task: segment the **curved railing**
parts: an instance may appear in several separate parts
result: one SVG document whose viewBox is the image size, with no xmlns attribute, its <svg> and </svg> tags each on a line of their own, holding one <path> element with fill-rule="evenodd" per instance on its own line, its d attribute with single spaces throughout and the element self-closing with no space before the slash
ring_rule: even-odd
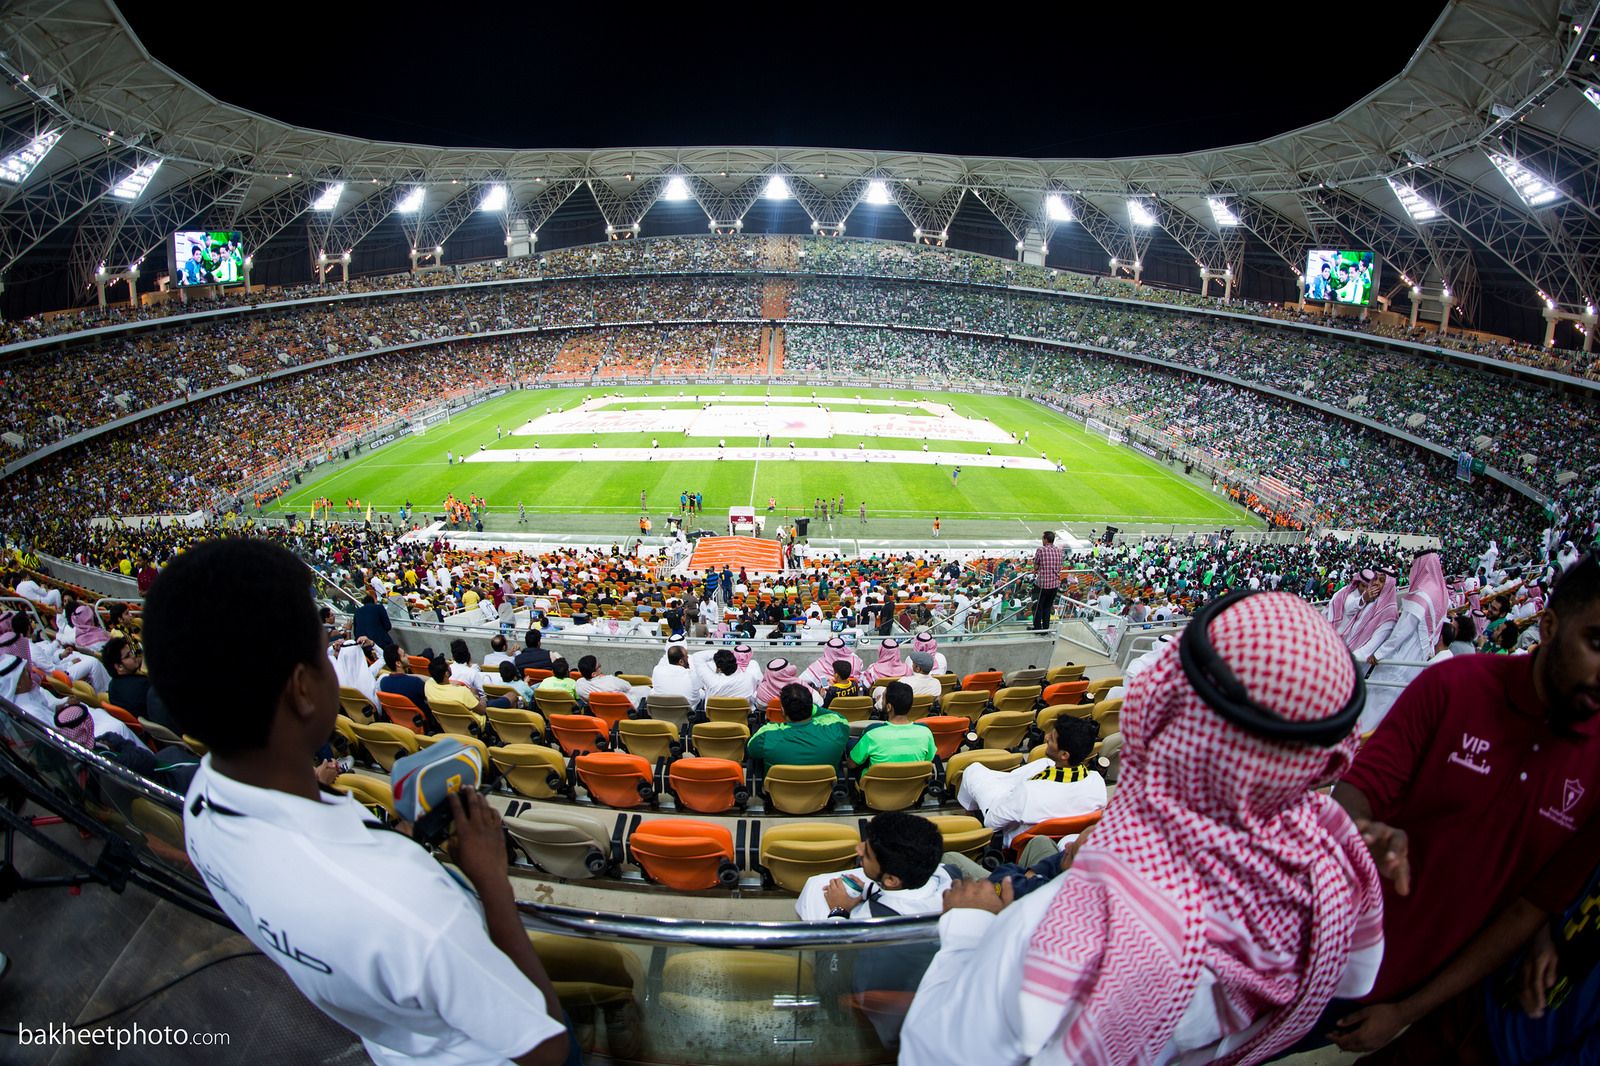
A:
<svg viewBox="0 0 1600 1066">
<path fill-rule="evenodd" d="M 935 917 L 811 923 L 653 917 L 583 910 L 518 897 L 517 906 L 587 1051 L 617 1063 L 685 1061 L 731 1066 L 753 1062 L 884 1064 L 895 1062 L 896 1035 L 918 978 L 937 942 Z M 231 929 L 187 859 L 182 840 L 182 797 L 51 730 L 9 701 L 0 699 L 0 777 L 101 844 L 95 861 L 58 846 L 16 811 L 0 803 L 0 826 L 7 835 L 20 832 L 75 869 L 80 878 L 121 890 L 130 883 Z M 898 978 L 893 989 L 863 987 L 869 973 L 883 973 L 890 963 Z"/>
</svg>

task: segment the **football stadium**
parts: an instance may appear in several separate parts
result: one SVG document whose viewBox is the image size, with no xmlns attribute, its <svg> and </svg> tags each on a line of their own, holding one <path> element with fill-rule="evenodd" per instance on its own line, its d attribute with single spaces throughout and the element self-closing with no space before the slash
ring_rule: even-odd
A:
<svg viewBox="0 0 1600 1066">
<path fill-rule="evenodd" d="M 897 107 L 844 105 L 879 74 L 831 43 L 796 77 L 760 76 L 732 95 L 720 64 L 681 63 L 688 29 L 652 15 L 625 45 L 596 11 L 443 26 L 416 59 L 419 30 L 330 9 L 302 49 L 290 16 L 233 45 L 211 14 L 88 0 L 17 0 L 0 8 L 0 836 L 0 1063 L 840 1064 L 1582 1063 L 1600 1054 L 1600 189 L 1600 3 L 1449 0 L 1298 40 L 1213 38 L 1204 12 L 1172 13 L 1174 34 L 1256 80 L 1176 106 L 1095 44 L 1118 31 L 1085 12 L 1064 58 L 981 93 L 937 55 L 904 70 Z M 562 92 L 599 60 L 551 42 L 605 37 L 605 83 Z M 984 55 L 997 29 L 978 26 L 951 54 Z M 905 51 L 864 17 L 856 44 Z M 712 86 L 727 106 L 681 108 Z"/>
</svg>

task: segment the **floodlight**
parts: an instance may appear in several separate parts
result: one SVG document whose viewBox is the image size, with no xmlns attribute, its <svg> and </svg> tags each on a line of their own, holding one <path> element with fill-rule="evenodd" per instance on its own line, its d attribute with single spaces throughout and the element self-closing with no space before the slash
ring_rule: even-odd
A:
<svg viewBox="0 0 1600 1066">
<path fill-rule="evenodd" d="M 1589 86 L 1585 88 L 1583 92 L 1584 97 L 1594 106 L 1600 110 L 1600 87 Z"/>
<path fill-rule="evenodd" d="M 423 205 L 425 197 L 425 191 L 423 187 L 417 186 L 410 189 L 397 204 L 395 210 L 402 214 L 414 214 L 420 211 Z"/>
<path fill-rule="evenodd" d="M 1141 227 L 1152 227 L 1158 225 L 1156 217 L 1149 207 L 1139 200 L 1131 199 L 1126 202 L 1131 224 Z"/>
<path fill-rule="evenodd" d="M 345 187 L 343 183 L 336 183 L 326 187 L 323 191 L 313 202 L 311 206 L 312 211 L 324 212 L 333 210 L 337 203 Z"/>
<path fill-rule="evenodd" d="M 1074 216 L 1069 206 L 1061 195 L 1057 193 L 1053 193 L 1046 197 L 1045 204 L 1046 217 L 1051 221 L 1060 222 L 1071 222 Z"/>
<path fill-rule="evenodd" d="M 660 198 L 667 201 L 687 201 L 692 199 L 693 195 L 689 185 L 683 175 L 675 175 L 670 178 Z"/>
<path fill-rule="evenodd" d="M 781 200 L 790 198 L 792 194 L 790 188 L 782 175 L 774 174 L 769 179 L 763 191 L 763 197 L 770 200 Z"/>
<path fill-rule="evenodd" d="M 1224 200 L 1218 197 L 1210 197 L 1207 201 L 1215 224 L 1219 227 L 1236 227 L 1241 224 L 1240 219 L 1228 206 Z"/>
<path fill-rule="evenodd" d="M 58 129 L 44 132 L 0 161 L 0 180 L 13 184 L 20 184 L 28 177 L 62 136 L 62 131 Z"/>
<path fill-rule="evenodd" d="M 140 165 L 130 173 L 111 187 L 111 196 L 128 201 L 136 200 L 147 186 L 162 162 L 159 157 Z"/>
<path fill-rule="evenodd" d="M 503 184 L 493 184 L 486 192 L 479 205 L 479 210 L 489 212 L 501 211 L 505 209 L 508 201 L 508 188 Z"/>
<path fill-rule="evenodd" d="M 1414 222 L 1427 222 L 1440 216 L 1440 210 L 1409 185 L 1398 182 L 1390 177 L 1388 183 L 1408 215 Z"/>
<path fill-rule="evenodd" d="M 1550 203 L 1562 197 L 1560 191 L 1521 164 L 1508 156 L 1495 152 L 1489 152 L 1489 159 L 1505 177 L 1523 202 L 1530 207 L 1539 207 Z"/>
<path fill-rule="evenodd" d="M 892 198 L 886 183 L 881 180 L 872 180 L 869 185 L 863 198 L 865 203 L 882 206 L 892 204 Z"/>
</svg>

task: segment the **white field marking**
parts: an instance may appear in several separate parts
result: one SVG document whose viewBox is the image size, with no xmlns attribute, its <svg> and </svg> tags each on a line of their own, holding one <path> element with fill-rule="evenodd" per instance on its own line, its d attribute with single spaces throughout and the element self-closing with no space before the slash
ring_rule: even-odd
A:
<svg viewBox="0 0 1600 1066">
<path fill-rule="evenodd" d="M 930 462 L 937 454 L 958 460 L 943 465 L 973 467 L 985 465 L 995 467 L 1004 459 L 1004 469 L 1054 470 L 1054 464 L 1034 458 L 1008 455 L 985 456 L 978 453 L 929 453 L 926 457 L 918 451 L 908 450 L 885 452 L 885 454 L 904 454 L 907 458 L 890 461 L 909 463 Z M 537 456 L 559 456 L 562 451 L 584 456 L 583 462 L 599 462 L 606 452 L 620 452 L 628 449 L 492 449 L 460 459 L 485 462 L 510 462 L 522 460 L 485 458 L 498 454 L 531 454 Z M 1104 471 L 1069 468 L 1064 475 L 1111 479 L 1157 480 L 1171 481 L 1174 476 L 1163 473 L 1141 473 L 1121 471 Z M 661 448 L 653 451 L 647 448 L 632 450 L 650 454 L 662 461 L 700 461 L 708 451 L 714 459 L 717 449 Z M 369 463 L 361 469 L 415 469 L 419 463 Z M 728 449 L 725 456 L 729 460 L 752 461 L 747 449 Z M 789 456 L 788 449 L 764 449 L 769 460 Z M 797 459 L 805 457 L 803 453 L 813 450 L 797 448 L 794 454 Z M 1196 494 L 1208 500 L 1213 497 L 1196 487 Z M 860 453 L 852 450 L 849 454 L 853 462 Z M 312 495 L 322 495 L 320 488 Z M 990 512 L 1009 515 L 1013 512 Z M 341 476 L 341 471 L 328 477 Z M 876 452 L 865 452 L 869 457 Z"/>
<path fill-rule="evenodd" d="M 775 448 L 770 447 L 677 448 L 670 450 L 673 461 L 714 461 L 720 458 L 743 462 L 780 461 L 893 463 L 951 468 L 955 466 L 1054 471 L 1054 463 L 1044 459 L 970 453 L 871 449 Z M 495 449 L 469 454 L 464 461 L 471 463 L 551 463 L 615 462 L 630 463 L 652 462 L 663 451 L 640 448 L 605 448 Z"/>
<path fill-rule="evenodd" d="M 752 470 L 752 479 L 748 506 L 755 507 L 755 496 L 757 479 L 759 472 L 759 454 L 758 454 Z"/>
<path fill-rule="evenodd" d="M 946 405 L 884 401 L 876 411 L 833 411 L 821 405 L 707 404 L 703 406 L 648 409 L 644 406 L 606 410 L 602 401 L 589 401 L 574 408 L 550 411 L 513 430 L 511 436 L 596 436 L 610 434 L 654 435 L 679 434 L 689 437 L 718 439 L 771 436 L 780 439 L 863 439 L 881 437 L 990 444 L 1005 447 L 1016 443 L 1009 433 L 987 420 L 962 416 Z"/>
</svg>

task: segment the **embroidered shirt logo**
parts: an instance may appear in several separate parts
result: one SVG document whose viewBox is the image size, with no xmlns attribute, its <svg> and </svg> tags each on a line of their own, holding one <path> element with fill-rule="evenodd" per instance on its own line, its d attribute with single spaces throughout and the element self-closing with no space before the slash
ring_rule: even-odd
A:
<svg viewBox="0 0 1600 1066">
<path fill-rule="evenodd" d="M 1447 760 L 1478 774 L 1485 775 L 1491 773 L 1491 767 L 1484 758 L 1490 747 L 1490 742 L 1486 739 L 1473 736 L 1469 734 L 1463 734 L 1461 746 L 1461 750 L 1450 754 Z"/>
<path fill-rule="evenodd" d="M 1563 784 L 1561 796 L 1561 807 L 1558 809 L 1553 806 L 1539 809 L 1539 814 L 1565 829 L 1575 830 L 1575 821 L 1572 812 L 1585 794 L 1585 790 L 1581 781 L 1577 779 L 1567 779 Z"/>
</svg>

